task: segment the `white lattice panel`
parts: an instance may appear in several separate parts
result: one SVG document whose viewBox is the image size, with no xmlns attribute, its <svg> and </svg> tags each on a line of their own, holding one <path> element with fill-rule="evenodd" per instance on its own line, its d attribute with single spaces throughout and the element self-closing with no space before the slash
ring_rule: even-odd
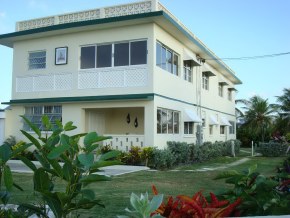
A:
<svg viewBox="0 0 290 218">
<path fill-rule="evenodd" d="M 99 75 L 98 72 L 94 71 L 92 72 L 87 72 L 79 73 L 78 80 L 78 88 L 81 89 L 85 89 L 98 88 Z"/>
<path fill-rule="evenodd" d="M 20 31 L 32 29 L 44 27 L 50 26 L 55 24 L 55 18 L 53 17 L 45 17 L 47 18 L 43 18 L 31 20 L 19 22 L 18 27 L 18 31 Z"/>
<path fill-rule="evenodd" d="M 72 89 L 72 85 L 73 81 L 72 74 L 57 74 L 54 76 L 55 90 L 70 90 Z"/>
<path fill-rule="evenodd" d="M 125 86 L 130 87 L 139 87 L 146 86 L 147 84 L 147 75 L 146 68 L 135 68 L 137 69 L 128 70 L 125 75 L 126 75 L 125 80 Z"/>
<path fill-rule="evenodd" d="M 61 15 L 58 16 L 59 22 L 59 24 L 68 23 L 83 21 L 88 20 L 99 19 L 100 17 L 100 9 L 94 9 L 96 10 L 91 10 L 79 12 L 69 14 Z"/>
<path fill-rule="evenodd" d="M 127 15 L 138 14 L 142 13 L 151 12 L 151 1 L 146 1 L 148 2 L 142 2 L 118 6 L 105 8 L 105 16 L 106 18 L 110 17 L 123 16 Z"/>
<path fill-rule="evenodd" d="M 47 75 L 43 76 L 40 76 L 34 77 L 34 91 L 49 91 L 54 90 L 54 76 L 52 75 Z"/>
<path fill-rule="evenodd" d="M 124 71 L 122 70 L 112 70 L 108 71 L 102 71 L 98 73 L 100 73 L 99 78 L 99 88 L 103 88 L 124 87 Z"/>
<path fill-rule="evenodd" d="M 20 77 L 16 78 L 16 92 L 32 92 L 33 90 L 33 77 Z"/>
</svg>

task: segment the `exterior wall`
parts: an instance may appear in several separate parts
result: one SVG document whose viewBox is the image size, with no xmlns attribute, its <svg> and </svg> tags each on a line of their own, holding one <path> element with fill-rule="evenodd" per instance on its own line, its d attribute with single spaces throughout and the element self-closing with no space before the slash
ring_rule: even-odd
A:
<svg viewBox="0 0 290 218">
<path fill-rule="evenodd" d="M 5 140 L 5 113 L 1 111 L 0 112 L 0 145 L 2 145 L 2 144 Z"/>
<path fill-rule="evenodd" d="M 129 94 L 148 93 L 152 92 L 152 78 L 153 54 L 154 51 L 150 47 L 153 43 L 153 24 L 138 25 L 122 27 L 111 29 L 78 32 L 78 33 L 59 35 L 60 36 L 41 38 L 32 40 L 16 42 L 14 45 L 14 51 L 12 99 L 49 98 L 58 97 L 93 96 L 104 95 Z M 95 70 L 80 70 L 80 47 L 86 45 L 110 43 L 140 39 L 147 39 L 147 46 L 148 50 L 147 61 L 147 65 L 137 65 L 126 67 L 98 68 Z M 119 75 L 127 72 L 129 76 L 135 76 L 141 73 L 141 79 L 145 81 L 141 85 L 135 84 L 133 80 L 130 86 L 121 87 L 117 83 L 116 87 L 110 88 L 103 87 L 101 88 L 79 87 L 80 74 L 85 72 L 92 73 L 102 73 L 106 75 L 114 71 Z M 33 51 L 38 51 L 41 50 L 46 50 L 46 69 L 28 70 L 28 52 Z M 64 65 L 55 65 L 55 48 L 68 46 L 68 64 Z M 59 84 L 59 90 L 52 90 L 43 88 L 46 84 L 46 80 L 50 80 L 51 76 L 57 76 L 56 81 L 63 81 L 63 84 Z M 40 86 L 46 91 L 31 91 L 31 82 L 43 78 L 44 82 Z M 22 87 L 27 80 L 27 90 L 20 92 L 16 92 L 16 78 L 20 79 L 24 77 L 24 80 L 19 82 Z M 115 78 L 113 73 L 111 77 L 110 79 Z M 81 86 L 87 86 L 85 84 Z M 25 89 L 26 87 L 21 88 Z"/>
</svg>

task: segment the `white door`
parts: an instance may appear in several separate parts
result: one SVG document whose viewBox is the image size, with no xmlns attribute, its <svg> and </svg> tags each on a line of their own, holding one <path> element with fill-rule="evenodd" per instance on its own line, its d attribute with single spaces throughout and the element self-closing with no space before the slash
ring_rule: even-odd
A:
<svg viewBox="0 0 290 218">
<path fill-rule="evenodd" d="M 105 133 L 105 115 L 102 113 L 91 111 L 90 111 L 88 115 L 88 131 L 90 132 L 94 131 L 97 132 L 98 135 L 104 135 Z"/>
</svg>

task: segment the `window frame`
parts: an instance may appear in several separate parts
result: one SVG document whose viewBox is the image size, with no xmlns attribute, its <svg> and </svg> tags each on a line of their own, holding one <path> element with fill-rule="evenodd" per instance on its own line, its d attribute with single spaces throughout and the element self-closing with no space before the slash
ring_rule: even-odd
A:
<svg viewBox="0 0 290 218">
<path fill-rule="evenodd" d="M 44 116 L 48 116 L 49 119 L 53 126 L 52 129 L 56 124 L 56 120 L 62 121 L 62 105 L 33 105 L 31 106 L 25 106 L 24 109 L 24 115 L 29 121 L 35 125 L 42 131 L 52 131 L 50 130 L 46 130 L 42 123 L 42 117 Z M 28 131 L 32 131 L 32 130 L 24 121 L 23 126 L 23 130 Z M 48 110 L 48 108 L 51 108 L 51 110 Z"/>
<path fill-rule="evenodd" d="M 194 122 L 184 122 L 184 135 L 194 135 Z"/>
<path fill-rule="evenodd" d="M 234 121 L 230 121 L 228 122 L 232 125 L 230 126 L 229 127 L 229 134 L 236 134 L 235 131 L 236 133 L 235 129 L 236 123 Z"/>
<path fill-rule="evenodd" d="M 179 61 L 180 57 L 178 53 L 177 53 L 173 50 L 162 43 L 158 41 L 156 43 L 156 54 L 155 52 L 156 57 L 155 61 L 157 66 L 166 71 L 176 76 L 179 76 Z M 168 58 L 168 54 L 172 54 L 171 55 L 170 61 Z M 159 57 L 158 58 L 158 53 L 161 56 Z"/>
<path fill-rule="evenodd" d="M 28 70 L 37 70 L 46 69 L 47 61 L 47 51 L 45 50 L 39 50 L 37 51 L 29 51 L 28 54 Z M 36 53 L 44 53 L 44 56 L 38 57 L 30 57 L 34 54 L 38 54 Z M 44 62 L 40 63 L 31 63 L 36 59 L 44 59 Z M 34 66 L 38 66 L 40 65 L 40 67 L 31 67 Z M 42 64 L 43 66 L 42 68 L 41 66 Z"/>
<path fill-rule="evenodd" d="M 226 131 L 226 126 L 222 125 L 220 125 L 220 133 L 221 135 L 225 135 Z"/>
<path fill-rule="evenodd" d="M 99 69 L 112 67 L 110 68 L 119 67 L 134 66 L 143 65 L 147 65 L 148 63 L 148 39 L 139 39 L 137 40 L 133 40 L 116 42 L 106 43 L 93 44 L 89 45 L 81 45 L 80 48 L 80 57 L 79 70 Z M 131 64 L 131 44 L 132 44 L 138 42 L 146 42 L 146 50 L 144 53 L 146 57 L 145 56 L 146 63 L 135 64 Z M 111 45 L 111 66 L 99 67 L 98 66 L 98 47 L 103 46 L 109 46 L 107 45 Z M 94 47 L 94 51 L 95 55 L 94 58 L 95 60 L 94 67 L 88 68 L 82 68 L 82 48 L 86 48 L 84 47 Z M 115 48 L 117 44 L 128 44 L 128 52 L 126 53 L 128 57 L 128 65 L 127 62 L 124 64 L 116 65 L 116 58 L 115 53 L 116 49 Z"/>
<path fill-rule="evenodd" d="M 192 67 L 192 62 L 189 60 L 185 60 L 183 61 L 184 65 L 184 80 L 188 81 L 188 82 L 192 83 L 192 77 L 193 77 L 192 73 L 193 65 Z"/>
<path fill-rule="evenodd" d="M 202 88 L 205 90 L 209 90 L 209 76 L 204 72 L 202 72 Z"/>
<path fill-rule="evenodd" d="M 223 97 L 224 89 L 223 85 L 224 87 L 224 85 L 220 83 L 218 85 L 218 93 L 220 97 Z"/>
<path fill-rule="evenodd" d="M 174 110 L 162 108 L 157 108 L 157 134 L 179 134 L 180 132 L 180 112 Z"/>
</svg>

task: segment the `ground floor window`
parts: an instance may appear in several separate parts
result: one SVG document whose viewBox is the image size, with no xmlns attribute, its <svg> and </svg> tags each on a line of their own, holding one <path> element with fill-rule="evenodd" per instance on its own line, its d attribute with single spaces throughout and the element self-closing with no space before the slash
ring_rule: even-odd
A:
<svg viewBox="0 0 290 218">
<path fill-rule="evenodd" d="M 235 134 L 235 122 L 234 121 L 230 121 L 228 122 L 232 125 L 230 126 L 229 127 L 229 134 Z"/>
<path fill-rule="evenodd" d="M 213 125 L 209 125 L 209 134 L 212 135 L 213 135 Z"/>
<path fill-rule="evenodd" d="M 174 111 L 169 109 L 164 109 L 158 108 L 157 111 L 157 133 L 162 134 L 178 134 L 179 132 L 179 118 L 180 114 L 178 111 Z"/>
<path fill-rule="evenodd" d="M 225 134 L 225 126 L 220 126 L 220 134 Z"/>
<path fill-rule="evenodd" d="M 191 136 L 194 132 L 194 122 L 184 122 L 184 134 L 191 134 Z"/>
<path fill-rule="evenodd" d="M 42 117 L 45 115 L 49 118 L 50 122 L 54 125 L 56 122 L 56 120 L 62 121 L 62 106 L 56 105 L 40 105 L 36 106 L 29 106 L 25 107 L 25 111 L 24 116 L 28 119 L 41 130 L 45 130 L 44 126 L 42 124 Z M 23 128 L 23 129 L 27 131 L 30 131 L 31 129 L 25 122 Z"/>
</svg>

